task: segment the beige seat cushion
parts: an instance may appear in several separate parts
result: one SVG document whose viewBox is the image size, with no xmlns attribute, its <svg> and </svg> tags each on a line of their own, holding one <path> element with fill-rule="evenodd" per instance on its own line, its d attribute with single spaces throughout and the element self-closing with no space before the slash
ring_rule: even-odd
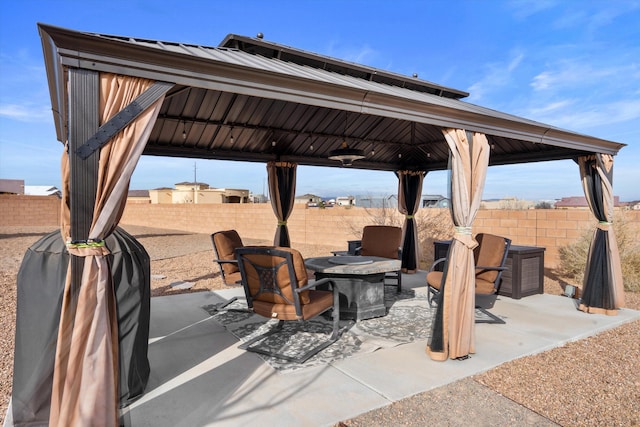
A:
<svg viewBox="0 0 640 427">
<path fill-rule="evenodd" d="M 301 306 L 302 310 L 302 320 L 309 319 L 325 311 L 329 308 L 333 306 L 333 296 L 331 291 L 325 291 L 312 290 L 307 292 L 309 302 Z M 289 304 L 285 304 L 254 300 L 253 305 L 254 312 L 268 318 L 276 318 L 280 320 L 298 320 L 295 310 L 295 306 Z"/>
</svg>

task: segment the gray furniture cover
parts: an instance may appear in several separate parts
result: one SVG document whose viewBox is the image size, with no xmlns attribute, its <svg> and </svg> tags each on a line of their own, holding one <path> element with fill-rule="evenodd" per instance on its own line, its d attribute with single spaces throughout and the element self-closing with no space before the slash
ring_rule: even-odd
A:
<svg viewBox="0 0 640 427">
<path fill-rule="evenodd" d="M 13 421 L 15 425 L 48 425 L 54 361 L 63 291 L 69 260 L 69 255 L 59 230 L 43 237 L 28 249 L 23 259 L 17 278 L 17 303 L 12 404 Z M 118 227 L 113 234 L 106 239 L 106 245 L 111 252 L 110 259 L 116 292 L 119 335 L 120 405 L 125 406 L 143 394 L 150 372 L 147 356 L 149 329 L 150 299 L 150 258 L 143 246 L 132 236 Z"/>
</svg>

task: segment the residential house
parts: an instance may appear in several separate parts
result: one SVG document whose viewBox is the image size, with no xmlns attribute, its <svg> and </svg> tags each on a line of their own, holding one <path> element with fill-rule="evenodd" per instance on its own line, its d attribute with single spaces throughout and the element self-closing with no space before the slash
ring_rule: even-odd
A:
<svg viewBox="0 0 640 427">
<path fill-rule="evenodd" d="M 237 203 L 249 203 L 249 190 L 241 189 L 217 188 L 211 188 L 207 183 L 191 182 L 182 182 L 175 184 L 175 188 L 162 188 L 149 190 L 149 195 L 151 203 L 169 203 L 178 204 L 183 203 L 206 204 Z"/>
</svg>

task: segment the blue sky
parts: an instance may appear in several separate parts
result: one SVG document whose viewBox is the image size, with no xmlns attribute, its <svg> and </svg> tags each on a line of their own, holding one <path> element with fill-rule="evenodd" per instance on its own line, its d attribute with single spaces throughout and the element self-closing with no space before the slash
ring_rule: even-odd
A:
<svg viewBox="0 0 640 427">
<path fill-rule="evenodd" d="M 94 0 L 70 1 L 0 1 L 0 178 L 25 180 L 25 185 L 60 185 L 61 142 L 56 141 L 40 40 L 36 25 L 40 22 L 74 30 L 216 46 L 229 33 L 252 36 L 262 31 L 266 40 L 407 75 L 418 73 L 419 78 L 472 93 L 465 101 L 592 136 L 627 144 L 614 161 L 614 193 L 624 201 L 640 200 L 640 38 L 640 1 L 570 0 L 458 1 L 349 0 L 287 1 L 155 1 L 139 0 L 98 2 Z M 537 200 L 582 195 L 577 164 L 569 160 L 523 165 L 492 167 L 489 171 L 483 198 L 514 197 Z M 368 194 L 395 194 L 398 185 L 394 173 L 300 166 L 298 170 L 297 194 L 312 193 L 324 196 Z M 266 185 L 265 164 L 197 160 L 197 180 L 215 187 L 246 188 L 261 194 Z M 194 160 L 143 156 L 133 176 L 130 189 L 151 189 L 194 179 Z M 423 194 L 447 194 L 447 172 L 429 173 L 423 186 Z"/>
</svg>

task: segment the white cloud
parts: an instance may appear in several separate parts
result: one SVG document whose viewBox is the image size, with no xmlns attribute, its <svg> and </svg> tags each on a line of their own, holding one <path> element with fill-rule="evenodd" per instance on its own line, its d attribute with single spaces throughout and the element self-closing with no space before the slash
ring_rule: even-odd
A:
<svg viewBox="0 0 640 427">
<path fill-rule="evenodd" d="M 557 112 L 571 107 L 575 104 L 573 100 L 564 100 L 562 101 L 558 101 L 547 104 L 540 107 L 536 107 L 529 110 L 528 114 L 533 117 L 546 117 L 552 114 L 557 114 Z"/>
<path fill-rule="evenodd" d="M 356 46 L 349 46 L 339 42 L 333 41 L 330 45 L 327 50 L 328 51 L 327 55 L 331 57 L 338 58 L 343 60 L 360 64 L 370 65 L 375 64 L 376 60 L 379 56 L 379 52 L 368 45 L 354 47 Z"/>
<path fill-rule="evenodd" d="M 483 77 L 468 88 L 468 92 L 471 94 L 467 100 L 472 102 L 476 102 L 484 97 L 486 93 L 492 92 L 499 88 L 507 86 L 512 83 L 512 75 L 519 67 L 525 57 L 524 53 L 518 50 L 511 51 L 510 59 L 505 62 L 498 62 L 486 64 L 484 67 L 486 71 Z"/>
<path fill-rule="evenodd" d="M 580 9 L 571 8 L 565 13 L 561 13 L 553 23 L 554 27 L 562 29 L 576 28 L 581 29 L 585 29 L 589 32 L 593 32 L 610 25 L 619 17 L 628 13 L 640 7 L 640 2 L 634 1 L 628 1 L 624 2 L 597 2 L 590 4 L 584 1 Z"/>
<path fill-rule="evenodd" d="M 614 101 L 610 103 L 595 104 L 591 104 L 587 107 L 582 104 L 577 100 L 568 100 L 555 102 L 542 107 L 530 109 L 527 116 L 539 121 L 552 124 L 559 127 L 570 129 L 587 129 L 635 120 L 640 120 L 640 99 L 627 99 Z"/>
<path fill-rule="evenodd" d="M 514 16 L 518 19 L 525 19 L 540 12 L 556 7 L 558 1 L 550 0 L 513 0 L 508 3 L 509 8 L 513 11 Z"/>
<path fill-rule="evenodd" d="M 598 68 L 588 63 L 584 63 L 579 60 L 563 60 L 552 66 L 548 69 L 534 76 L 530 85 L 535 91 L 566 89 L 567 88 L 586 87 L 591 85 L 598 84 L 602 87 L 607 87 L 612 85 L 625 84 L 620 78 L 626 79 L 630 78 L 637 79 L 638 75 L 638 67 L 634 64 L 628 64 Z"/>
<path fill-rule="evenodd" d="M 0 107 L 0 117 L 3 117 L 19 121 L 28 122 L 50 122 L 52 117 L 50 108 L 44 105 L 34 106 L 19 104 L 2 104 Z"/>
</svg>

